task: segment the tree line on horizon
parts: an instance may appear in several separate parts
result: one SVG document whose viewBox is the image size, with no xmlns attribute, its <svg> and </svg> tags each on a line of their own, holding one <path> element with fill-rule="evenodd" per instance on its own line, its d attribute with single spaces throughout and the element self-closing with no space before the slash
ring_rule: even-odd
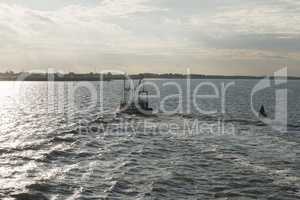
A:
<svg viewBox="0 0 300 200">
<path fill-rule="evenodd" d="M 123 80 L 124 78 L 139 79 L 185 79 L 189 78 L 194 79 L 259 79 L 264 77 L 262 76 L 234 76 L 214 75 L 192 74 L 166 73 L 162 74 L 154 73 L 143 73 L 127 75 L 121 74 L 114 74 L 110 72 L 103 74 L 91 72 L 89 73 L 77 73 L 71 72 L 63 74 L 64 73 L 36 73 L 20 72 L 16 73 L 12 71 L 0 72 L 0 81 L 14 81 L 18 80 L 27 81 L 104 81 L 119 80 Z M 288 77 L 294 79 L 299 79 L 299 77 Z"/>
</svg>

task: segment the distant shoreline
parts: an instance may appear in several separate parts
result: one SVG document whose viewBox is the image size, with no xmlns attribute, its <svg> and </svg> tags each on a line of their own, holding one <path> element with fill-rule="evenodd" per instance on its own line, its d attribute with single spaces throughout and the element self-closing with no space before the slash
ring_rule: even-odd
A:
<svg viewBox="0 0 300 200">
<path fill-rule="evenodd" d="M 40 81 L 40 82 L 53 81 L 78 82 L 76 81 L 102 81 L 123 80 L 125 75 L 119 74 L 110 74 L 112 73 L 104 74 L 91 73 L 87 74 L 77 74 L 73 73 L 65 74 L 40 74 L 18 73 L 0 73 L 0 81 L 31 81 L 35 82 Z M 193 74 L 189 75 L 181 74 L 155 74 L 145 73 L 143 74 L 138 74 L 128 75 L 127 78 L 134 79 L 142 79 L 140 78 L 149 79 L 189 79 L 187 78 L 194 79 L 262 79 L 266 76 L 231 76 L 213 75 L 209 75 Z M 287 79 L 292 80 L 300 80 L 300 77 L 287 77 Z M 269 77 L 272 79 L 273 77 Z M 281 77 L 284 78 L 286 77 Z"/>
</svg>

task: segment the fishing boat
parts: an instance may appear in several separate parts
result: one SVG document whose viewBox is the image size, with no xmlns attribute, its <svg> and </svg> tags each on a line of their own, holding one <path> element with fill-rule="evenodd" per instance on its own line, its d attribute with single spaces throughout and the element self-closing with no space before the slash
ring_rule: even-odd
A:
<svg viewBox="0 0 300 200">
<path fill-rule="evenodd" d="M 137 114 L 146 115 L 153 114 L 153 110 L 149 105 L 149 93 L 142 84 L 143 82 L 143 78 L 141 78 L 136 85 L 136 81 L 131 82 L 131 84 L 128 84 L 124 75 L 123 86 L 123 96 L 120 104 L 120 108 L 119 109 L 121 113 L 133 114 Z"/>
</svg>

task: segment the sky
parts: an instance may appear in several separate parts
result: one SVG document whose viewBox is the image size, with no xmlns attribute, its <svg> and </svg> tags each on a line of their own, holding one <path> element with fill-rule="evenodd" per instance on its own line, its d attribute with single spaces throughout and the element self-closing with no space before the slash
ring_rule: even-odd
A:
<svg viewBox="0 0 300 200">
<path fill-rule="evenodd" d="M 49 68 L 64 72 L 90 72 L 106 70 L 121 70 L 130 73 L 150 72 L 157 73 L 186 73 L 188 68 L 192 73 L 207 74 L 232 75 L 271 75 L 277 70 L 286 66 L 290 75 L 300 76 L 300 0 L 146 0 L 9 0 L 0 0 L 0 71 L 12 70 L 19 71 L 45 70 Z"/>
</svg>

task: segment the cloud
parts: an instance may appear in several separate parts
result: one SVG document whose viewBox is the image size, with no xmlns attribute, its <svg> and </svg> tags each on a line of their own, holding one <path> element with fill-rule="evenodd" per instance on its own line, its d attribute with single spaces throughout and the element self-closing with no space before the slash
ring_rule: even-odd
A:
<svg viewBox="0 0 300 200">
<path fill-rule="evenodd" d="M 213 17 L 212 22 L 225 30 L 230 31 L 236 33 L 250 33 L 273 34 L 299 34 L 300 28 L 299 24 L 300 18 L 299 14 L 294 12 L 288 11 L 280 7 L 276 6 L 260 6 L 262 7 L 246 8 L 235 8 L 234 10 L 230 9 L 225 9 L 220 13 Z"/>
<path fill-rule="evenodd" d="M 214 62 L 213 66 L 222 65 L 224 61 L 229 62 L 241 63 L 241 67 L 256 63 L 265 63 L 269 60 L 274 64 L 291 63 L 295 68 L 299 61 L 298 57 L 300 50 L 300 25 L 299 2 L 295 0 L 232 0 L 224 1 L 214 0 L 206 1 L 192 0 L 188 3 L 178 0 L 110 0 L 94 1 L 90 4 L 86 1 L 79 0 L 49 3 L 50 9 L 36 9 L 42 5 L 34 0 L 28 2 L 14 0 L 9 3 L 0 3 L 0 53 L 6 57 L 0 59 L 0 65 L 11 65 L 18 69 L 33 66 L 54 66 L 65 67 L 71 70 L 77 69 L 83 71 L 91 70 L 92 66 L 118 66 L 123 64 L 134 70 L 139 66 L 144 69 L 148 66 L 159 65 L 156 69 L 162 70 L 167 66 L 177 65 L 186 66 L 198 66 Z"/>
<path fill-rule="evenodd" d="M 55 11 L 42 11 L 34 10 L 16 5 L 0 4 L 0 24 L 2 33 L 9 32 L 14 32 L 17 39 L 21 44 L 26 43 L 31 46 L 39 46 L 40 48 L 46 45 L 47 47 L 56 46 L 59 48 L 66 43 L 71 48 L 75 48 L 80 42 L 84 46 L 88 43 L 107 46 L 107 45 L 114 46 L 114 43 L 118 43 L 126 41 L 129 37 L 128 32 L 116 24 L 104 21 L 111 16 L 120 16 L 124 17 L 137 12 L 149 12 L 155 9 L 140 5 L 143 1 L 127 1 L 123 0 L 115 7 L 116 1 L 104 1 L 98 6 L 94 8 L 89 8 L 77 5 L 64 7 L 63 9 Z"/>
</svg>

